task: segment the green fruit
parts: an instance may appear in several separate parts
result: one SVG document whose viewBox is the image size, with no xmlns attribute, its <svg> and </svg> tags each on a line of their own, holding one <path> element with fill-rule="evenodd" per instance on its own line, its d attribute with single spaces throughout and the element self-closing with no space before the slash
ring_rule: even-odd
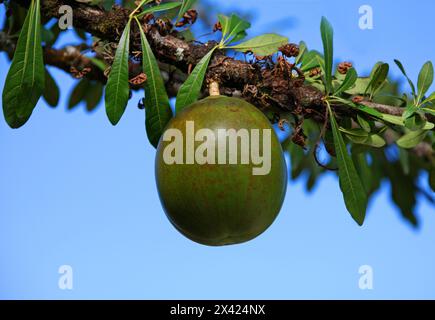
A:
<svg viewBox="0 0 435 320">
<path fill-rule="evenodd" d="M 264 232 L 272 223 L 278 214 L 284 199 L 287 183 L 287 173 L 285 161 L 279 141 L 268 120 L 262 112 L 244 100 L 221 96 L 212 96 L 195 103 L 178 114 L 169 123 L 158 145 L 156 159 L 156 174 L 157 186 L 162 204 L 171 223 L 184 235 L 195 242 L 212 246 L 235 244 L 249 241 Z M 225 153 L 219 165 L 219 141 L 230 141 L 219 139 L 218 131 L 226 129 L 245 129 L 250 133 L 256 131 L 261 133 L 259 143 L 255 144 L 251 133 L 250 152 L 244 154 L 245 160 L 242 164 L 241 139 L 238 140 L 237 163 L 229 163 L 230 156 Z M 189 131 L 187 123 L 194 124 L 194 132 L 206 128 L 213 135 L 204 140 L 194 141 L 189 150 L 188 143 Z M 263 163 L 259 164 L 258 160 L 253 164 L 252 145 L 259 146 L 259 154 L 264 156 Z M 175 140 L 182 141 L 181 157 L 176 158 L 174 144 Z M 215 159 L 204 164 L 196 156 L 197 152 Z M 254 175 L 254 168 L 261 168 L 271 168 L 260 175 Z M 187 164 L 188 153 L 192 162 L 192 150 L 195 150 L 194 164 Z M 177 163 L 167 162 L 168 155 L 175 156 L 171 160 L 178 159 Z M 169 132 L 179 132 L 180 136 L 169 138 Z M 201 153 L 201 145 L 210 147 L 209 151 Z M 270 167 L 266 166 L 268 150 L 269 150 Z M 263 141 L 270 141 L 268 148 L 263 145 Z M 246 155 L 251 155 L 250 161 L 246 164 Z M 271 134 L 267 137 L 261 134 L 267 131 Z M 227 152 L 232 149 L 227 144 Z M 214 156 L 210 150 L 216 150 Z"/>
</svg>

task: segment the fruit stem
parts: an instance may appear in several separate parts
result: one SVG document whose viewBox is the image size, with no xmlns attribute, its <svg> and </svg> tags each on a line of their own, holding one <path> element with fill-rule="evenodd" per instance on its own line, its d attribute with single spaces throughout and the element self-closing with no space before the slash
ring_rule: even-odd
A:
<svg viewBox="0 0 435 320">
<path fill-rule="evenodd" d="M 212 81 L 209 86 L 209 95 L 212 96 L 218 96 L 220 95 L 219 84 L 218 82 L 214 81 Z"/>
</svg>

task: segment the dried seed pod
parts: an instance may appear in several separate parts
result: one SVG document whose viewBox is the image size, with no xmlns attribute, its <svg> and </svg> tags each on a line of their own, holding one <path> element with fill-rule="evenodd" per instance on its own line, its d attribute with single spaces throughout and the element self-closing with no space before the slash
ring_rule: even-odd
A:
<svg viewBox="0 0 435 320">
<path fill-rule="evenodd" d="M 156 23 L 158 29 L 160 34 L 164 35 L 169 33 L 172 30 L 173 26 L 172 22 L 170 20 L 166 19 L 157 19 L 155 23 Z"/>
<path fill-rule="evenodd" d="M 79 79 L 83 78 L 85 75 L 91 71 L 91 69 L 90 67 L 78 68 L 71 66 L 70 69 L 70 71 L 74 78 Z"/>
<path fill-rule="evenodd" d="M 137 86 L 143 84 L 146 80 L 147 82 L 147 77 L 145 73 L 144 74 L 143 72 L 131 79 L 129 81 L 130 84 L 135 85 Z"/>
<path fill-rule="evenodd" d="M 352 98 L 352 102 L 357 103 L 362 103 L 360 102 L 364 101 L 364 97 L 362 96 L 355 96 Z"/>
<path fill-rule="evenodd" d="M 193 24 L 197 21 L 198 15 L 197 11 L 193 9 L 190 9 L 183 15 L 183 19 L 181 21 L 177 22 L 175 26 L 178 27 L 182 27 L 188 24 Z"/>
<path fill-rule="evenodd" d="M 222 26 L 220 22 L 216 22 L 218 23 L 215 23 L 213 28 L 213 32 L 222 31 Z"/>
<path fill-rule="evenodd" d="M 291 138 L 292 142 L 302 147 L 303 148 L 305 148 L 306 144 L 306 140 L 307 136 L 305 135 L 301 126 L 297 126 L 295 129 L 293 134 Z"/>
<path fill-rule="evenodd" d="M 279 51 L 281 51 L 284 56 L 289 57 L 297 57 L 299 54 L 299 46 L 295 44 L 286 44 L 279 49 Z"/>
<path fill-rule="evenodd" d="M 351 62 L 343 62 L 338 65 L 337 70 L 340 74 L 346 74 L 351 67 L 352 69 L 352 65 L 353 66 Z"/>
<path fill-rule="evenodd" d="M 142 21 L 146 24 L 147 24 L 152 20 L 154 19 L 154 15 L 152 13 L 148 13 L 146 14 L 142 17 Z"/>
<path fill-rule="evenodd" d="M 314 77 L 320 75 L 321 73 L 321 69 L 318 67 L 311 69 L 309 73 L 309 75 L 310 77 Z"/>
</svg>

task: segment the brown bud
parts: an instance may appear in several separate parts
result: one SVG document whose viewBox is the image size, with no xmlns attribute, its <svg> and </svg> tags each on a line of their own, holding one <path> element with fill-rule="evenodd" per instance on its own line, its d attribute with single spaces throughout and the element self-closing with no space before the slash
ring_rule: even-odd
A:
<svg viewBox="0 0 435 320">
<path fill-rule="evenodd" d="M 352 98 L 352 102 L 357 103 L 362 103 L 360 102 L 364 101 L 364 97 L 362 96 L 355 96 Z"/>
<path fill-rule="evenodd" d="M 129 83 L 136 86 L 143 84 L 146 80 L 147 82 L 147 77 L 145 73 L 140 73 L 140 74 L 129 80 Z"/>
<path fill-rule="evenodd" d="M 173 26 L 171 21 L 170 21 L 166 19 L 157 19 L 156 22 L 156 24 L 161 35 L 162 34 L 166 34 L 171 31 Z"/>
<path fill-rule="evenodd" d="M 79 67 L 77 68 L 73 66 L 71 66 L 70 69 L 70 71 L 74 78 L 79 79 L 83 78 L 85 75 L 91 71 L 91 68 L 89 67 L 85 67 L 81 68 Z"/>
<path fill-rule="evenodd" d="M 175 26 L 178 27 L 182 27 L 188 24 L 193 24 L 197 21 L 198 15 L 197 11 L 193 9 L 190 9 L 183 15 L 183 19 L 181 21 L 177 22 Z"/>
<path fill-rule="evenodd" d="M 185 13 L 183 17 L 188 20 L 190 24 L 194 24 L 197 20 L 198 16 L 198 12 L 192 8 Z"/>
<path fill-rule="evenodd" d="M 219 22 L 215 23 L 215 24 L 213 28 L 213 32 L 222 31 L 222 26 L 220 22 Z"/>
<path fill-rule="evenodd" d="M 353 66 L 351 62 L 343 62 L 338 65 L 337 70 L 340 74 L 346 74 L 351 67 L 352 69 L 352 65 Z"/>
<path fill-rule="evenodd" d="M 287 57 L 297 57 L 299 54 L 299 46 L 295 44 L 287 44 L 278 49 Z"/>
<path fill-rule="evenodd" d="M 291 138 L 292 142 L 302 147 L 303 149 L 306 145 L 306 139 L 307 137 L 301 129 L 296 128 Z"/>
<path fill-rule="evenodd" d="M 154 19 L 154 15 L 152 13 L 148 13 L 146 14 L 142 17 L 142 21 L 147 24 L 148 23 L 152 20 Z"/>
<path fill-rule="evenodd" d="M 311 69 L 309 73 L 310 78 L 311 77 L 314 77 L 321 74 L 321 69 L 318 67 Z"/>
</svg>

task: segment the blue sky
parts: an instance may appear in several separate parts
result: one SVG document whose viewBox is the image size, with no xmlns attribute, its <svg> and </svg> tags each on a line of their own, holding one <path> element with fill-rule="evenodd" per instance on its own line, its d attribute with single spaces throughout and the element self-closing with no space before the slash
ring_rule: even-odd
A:
<svg viewBox="0 0 435 320">
<path fill-rule="evenodd" d="M 402 220 L 389 198 L 389 188 L 386 184 L 372 200 L 365 225 L 361 228 L 354 223 L 345 209 L 336 179 L 331 174 L 323 178 L 313 194 L 307 194 L 301 182 L 290 183 L 284 205 L 277 220 L 264 235 L 246 244 L 219 248 L 201 246 L 184 238 L 168 222 L 160 205 L 154 179 L 154 150 L 148 143 L 145 133 L 143 112 L 135 108 L 140 95 L 135 95 L 119 125 L 113 128 L 107 119 L 102 105 L 93 114 L 87 114 L 82 106 L 68 113 L 65 102 L 74 84 L 72 78 L 58 70 L 51 69 L 62 89 L 61 104 L 54 110 L 40 101 L 30 121 L 18 130 L 12 130 L 0 119 L 0 298 L 49 298 L 72 299 L 85 298 L 157 299 L 224 298 L 228 299 L 351 298 L 365 299 L 378 298 L 435 298 L 435 209 L 422 198 L 416 210 L 423 224 L 419 230 L 412 229 Z M 243 0 L 228 2 L 209 0 L 223 12 L 248 12 L 254 17 L 251 35 L 267 32 L 281 32 L 295 42 L 305 40 L 310 48 L 322 49 L 319 28 L 321 15 L 327 16 L 335 28 L 335 55 L 337 59 L 353 61 L 360 72 L 368 71 L 377 60 L 392 62 L 396 57 L 403 62 L 411 78 L 416 79 L 421 65 L 428 60 L 435 61 L 435 45 L 429 33 L 435 26 L 432 13 L 435 8 L 433 1 L 303 1 L 277 0 L 259 1 Z M 372 5 L 374 12 L 374 30 L 364 31 L 358 28 L 358 8 L 364 4 Z M 58 267 L 69 264 L 73 269 L 73 290 L 61 290 L 58 286 Z M 360 290 L 358 269 L 362 264 L 373 267 L 373 290 Z M 0 57 L 0 86 L 3 87 L 8 63 L 4 53 Z M 66 33 L 59 44 L 71 43 L 73 37 Z M 392 67 L 394 76 L 399 77 L 398 70 Z M 0 15 L 3 19 L 4 7 L 0 5 Z"/>
</svg>

